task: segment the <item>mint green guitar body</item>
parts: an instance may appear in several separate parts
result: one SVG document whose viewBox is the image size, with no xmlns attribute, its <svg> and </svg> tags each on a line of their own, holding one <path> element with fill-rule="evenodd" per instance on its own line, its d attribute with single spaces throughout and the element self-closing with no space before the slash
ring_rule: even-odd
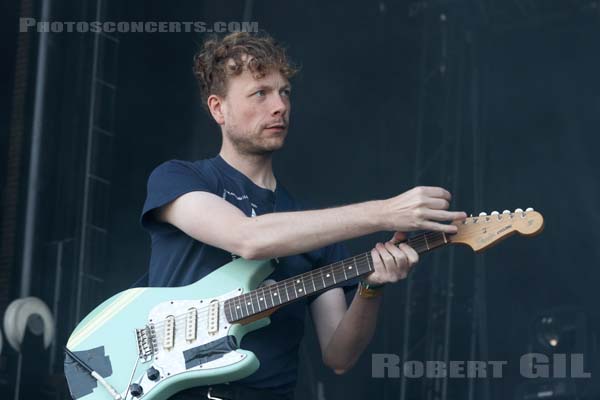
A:
<svg viewBox="0 0 600 400">
<path fill-rule="evenodd" d="M 115 295 L 101 304 L 79 323 L 69 339 L 67 347 L 102 375 L 107 383 L 124 399 L 142 399 L 155 400 L 166 399 L 177 392 L 188 388 L 235 381 L 250 375 L 258 369 L 259 361 L 253 353 L 237 347 L 246 333 L 268 325 L 270 321 L 267 316 L 246 324 L 230 323 L 225 314 L 224 301 L 257 288 L 273 272 L 270 260 L 256 261 L 238 259 L 219 268 L 204 278 L 188 286 L 175 288 L 137 288 L 124 291 Z M 93 379 L 84 369 L 77 368 L 79 374 L 66 374 L 73 398 L 88 400 L 106 400 L 119 398 Z M 230 343 L 235 336 L 235 348 L 219 348 L 220 354 L 206 350 L 206 343 Z M 129 389 L 131 384 L 138 384 L 142 393 L 134 391 L 135 397 Z M 94 356 L 103 351 L 107 358 Z M 108 366 L 113 371 L 102 373 Z"/>
</svg>

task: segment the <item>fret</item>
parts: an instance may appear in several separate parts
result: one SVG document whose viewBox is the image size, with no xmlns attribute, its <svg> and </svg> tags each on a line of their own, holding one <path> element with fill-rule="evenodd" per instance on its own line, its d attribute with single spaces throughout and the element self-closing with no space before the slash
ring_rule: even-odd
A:
<svg viewBox="0 0 600 400">
<path fill-rule="evenodd" d="M 436 247 L 440 246 L 441 242 L 440 244 L 439 240 L 436 240 L 437 235 L 431 234 L 424 234 L 423 237 L 426 241 L 427 239 L 427 243 L 433 243 L 429 246 L 428 250 Z"/>
<path fill-rule="evenodd" d="M 230 301 L 226 301 L 225 303 L 224 301 L 224 309 L 226 317 L 227 320 L 230 321 L 233 319 L 231 312 L 231 303 Z"/>
<path fill-rule="evenodd" d="M 229 304 L 229 312 L 231 316 L 231 320 L 237 319 L 238 317 L 237 312 L 237 308 L 235 308 L 235 297 L 228 300 L 227 301 Z"/>
<path fill-rule="evenodd" d="M 233 300 L 234 307 L 236 314 L 236 319 L 240 319 L 240 312 L 241 313 L 242 317 L 243 315 L 242 311 L 240 307 L 241 305 L 239 300 L 239 296 L 236 296 Z M 237 303 L 236 301 L 237 299 Z"/>
<path fill-rule="evenodd" d="M 431 243 L 427 250 L 430 250 L 431 248 L 435 248 L 439 246 L 440 245 L 439 238 L 431 234 L 427 240 L 427 235 L 423 235 L 423 238 L 428 241 L 427 242 L 428 244 Z"/>
<path fill-rule="evenodd" d="M 323 283 L 323 288 L 326 288 L 330 286 L 331 284 L 329 283 L 328 271 L 327 267 L 325 267 L 321 269 L 321 279 Z"/>
<path fill-rule="evenodd" d="M 258 294 L 256 291 L 252 291 L 251 293 L 250 291 L 251 302 L 252 300 L 253 310 L 254 310 L 254 305 L 256 299 L 256 308 L 258 308 L 258 312 L 262 311 L 260 307 L 260 303 L 258 298 Z M 252 293 L 254 293 L 255 299 L 252 298 Z M 256 311 L 253 312 L 257 313 L 256 312 Z"/>
<path fill-rule="evenodd" d="M 374 271 L 373 260 L 371 255 L 370 252 L 368 253 L 366 253 L 365 261 L 364 262 L 366 270 L 367 271 L 363 271 L 363 273 L 366 273 Z"/>
<path fill-rule="evenodd" d="M 291 284 L 292 294 L 293 296 L 291 300 L 293 300 L 297 298 L 296 290 L 294 281 L 292 280 L 289 282 Z M 288 283 L 286 283 L 286 288 L 288 284 Z M 289 294 L 289 289 L 288 292 Z"/>
<path fill-rule="evenodd" d="M 227 320 L 231 320 L 230 315 L 230 310 L 228 308 L 228 301 L 225 301 L 223 307 L 223 311 L 224 309 L 225 316 Z"/>
<path fill-rule="evenodd" d="M 375 271 L 375 267 L 374 269 L 373 266 L 371 258 L 371 254 L 367 253 L 367 264 L 369 268 L 369 272 L 374 271 Z"/>
<path fill-rule="evenodd" d="M 248 316 L 249 316 L 255 313 L 254 308 L 254 303 L 252 300 L 252 292 L 249 292 L 244 294 L 244 300 L 246 303 L 246 307 L 248 310 Z"/>
<path fill-rule="evenodd" d="M 244 318 L 249 315 L 249 313 L 247 308 L 246 306 L 246 311 L 244 314 L 244 306 L 243 302 L 244 298 L 242 296 L 238 296 L 237 298 L 238 300 L 239 310 L 242 318 Z"/>
<path fill-rule="evenodd" d="M 329 280 L 333 280 L 333 282 L 335 282 L 334 277 L 333 279 L 332 274 L 329 267 L 328 270 L 329 268 L 329 272 L 326 273 L 325 277 Z M 332 286 L 334 284 L 332 283 L 328 283 L 327 282 L 326 287 Z"/>
<path fill-rule="evenodd" d="M 249 314 L 246 306 L 246 311 L 244 314 L 244 309 L 245 303 L 243 297 L 243 295 L 241 295 L 237 297 L 238 299 L 238 303 L 242 318 L 248 315 Z"/>
<path fill-rule="evenodd" d="M 428 239 L 428 243 L 431 243 L 430 247 L 433 248 L 437 247 L 440 245 L 438 237 L 431 235 Z M 423 235 L 423 239 L 424 237 L 426 241 L 427 239 L 427 235 Z"/>
<path fill-rule="evenodd" d="M 227 304 L 228 313 L 227 318 L 228 321 L 232 321 L 235 318 L 233 314 L 232 305 L 232 301 L 230 300 L 228 300 L 226 304 Z"/>
<path fill-rule="evenodd" d="M 354 275 L 350 274 L 350 278 L 348 279 L 355 277 L 358 273 L 358 269 L 359 267 L 357 263 L 356 259 L 353 258 L 351 261 L 352 261 L 351 268 L 349 268 L 349 271 L 354 271 Z"/>
<path fill-rule="evenodd" d="M 271 297 L 271 302 L 274 308 L 275 305 L 273 295 L 272 287 L 269 288 L 269 293 Z M 271 286 L 273 286 L 272 284 Z"/>
<path fill-rule="evenodd" d="M 352 278 L 360 275 L 362 271 L 361 270 L 361 263 L 359 263 L 359 261 L 357 257 L 353 257 L 352 260 L 354 272 L 353 276 L 351 273 L 350 278 Z"/>
<path fill-rule="evenodd" d="M 227 300 L 223 307 L 227 320 L 239 320 L 263 311 L 320 291 L 368 273 L 374 271 L 373 257 L 367 252 L 302 274 L 295 277 L 286 279 L 271 285 L 261 287 L 249 292 Z M 406 242 L 419 253 L 428 251 L 448 243 L 448 239 L 444 233 L 434 232 L 429 232 L 410 239 Z M 305 279 L 311 279 L 307 287 Z M 283 298 L 282 288 L 285 292 L 286 298 Z M 294 291 L 290 296 L 290 289 Z"/>
<path fill-rule="evenodd" d="M 243 314 L 244 309 L 242 308 L 242 303 L 243 301 L 243 306 L 246 307 L 246 316 L 250 315 L 250 311 L 248 308 L 248 304 L 246 301 L 246 295 L 242 295 L 238 296 L 240 299 L 240 309 L 241 307 L 242 313 L 242 317 L 244 313 Z"/>
<path fill-rule="evenodd" d="M 306 293 L 306 287 L 304 285 L 304 279 L 300 278 L 301 279 L 297 279 L 296 282 L 302 282 L 302 288 L 298 289 L 298 292 L 302 293 Z M 296 295 L 298 294 L 296 291 Z M 297 296 L 296 298 L 298 298 Z"/>
<path fill-rule="evenodd" d="M 265 308 L 266 309 L 270 308 L 270 307 L 267 302 L 267 296 L 265 296 L 265 291 L 264 287 L 260 289 L 262 290 L 261 300 L 264 302 Z"/>
<path fill-rule="evenodd" d="M 248 305 L 250 305 L 252 309 L 252 311 L 249 315 L 253 314 L 255 313 L 254 304 L 251 294 L 251 292 L 246 296 L 247 304 Z"/>
<path fill-rule="evenodd" d="M 353 258 L 353 262 L 355 267 L 355 277 L 357 277 L 361 275 L 359 270 L 359 266 L 356 260 L 356 258 Z"/>
<path fill-rule="evenodd" d="M 275 294 L 275 295 L 279 301 L 279 304 L 282 304 L 283 300 L 281 297 L 280 286 L 280 284 L 278 283 L 276 284 L 275 284 L 277 288 L 276 287 L 277 291 Z"/>
<path fill-rule="evenodd" d="M 244 313 L 243 306 L 241 296 L 236 296 L 236 306 L 239 313 L 242 318 L 246 315 Z"/>
<path fill-rule="evenodd" d="M 269 289 L 266 287 L 262 287 L 262 293 L 266 307 L 267 308 L 271 308 L 273 305 L 271 301 L 271 305 L 269 307 L 267 292 L 265 291 Z"/>
</svg>

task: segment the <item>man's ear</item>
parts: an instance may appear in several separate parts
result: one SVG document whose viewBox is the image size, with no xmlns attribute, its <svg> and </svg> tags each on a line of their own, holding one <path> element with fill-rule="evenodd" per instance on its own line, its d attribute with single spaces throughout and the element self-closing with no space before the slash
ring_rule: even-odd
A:
<svg viewBox="0 0 600 400">
<path fill-rule="evenodd" d="M 223 100 L 219 96 L 215 95 L 210 95 L 207 100 L 207 105 L 209 110 L 211 114 L 215 120 L 219 125 L 224 125 L 224 115 L 222 107 L 223 107 Z"/>
</svg>

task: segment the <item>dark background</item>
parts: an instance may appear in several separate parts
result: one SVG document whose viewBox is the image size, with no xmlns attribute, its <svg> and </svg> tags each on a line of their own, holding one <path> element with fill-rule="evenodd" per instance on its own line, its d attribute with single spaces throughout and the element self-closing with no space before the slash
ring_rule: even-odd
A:
<svg viewBox="0 0 600 400">
<path fill-rule="evenodd" d="M 481 255 L 458 247 L 423 256 L 411 279 L 387 288 L 376 336 L 352 372 L 337 377 L 323 366 L 312 325 L 307 324 L 297 398 L 341 399 L 345 398 L 516 399 L 526 383 L 537 388 L 559 381 L 527 381 L 518 373 L 519 356 L 540 347 L 532 333 L 534 319 L 557 308 L 585 314 L 584 343 L 577 339 L 564 352 L 584 352 L 589 361 L 595 359 L 600 251 L 597 244 L 599 158 L 600 94 L 600 15 L 597 1 L 475 1 L 371 2 L 183 1 L 104 1 L 99 9 L 96 1 L 51 2 L 52 21 L 89 21 L 98 19 L 122 21 L 253 21 L 288 47 L 290 56 L 302 69 L 293 82 L 291 125 L 285 149 L 275 156 L 276 174 L 298 199 L 319 208 L 394 196 L 417 185 L 442 186 L 454 193 L 453 208 L 473 213 L 532 207 L 544 214 L 546 226 L 542 235 L 530 239 L 514 237 Z M 130 286 L 147 268 L 150 240 L 138 224 L 148 173 L 163 160 L 211 158 L 220 148 L 220 130 L 202 109 L 191 65 L 204 33 L 121 33 L 98 41 L 95 59 L 93 33 L 50 33 L 41 145 L 31 293 L 45 301 L 56 315 L 57 333 L 52 349 L 23 348 L 20 398 L 67 398 L 60 350 L 78 320 L 103 299 Z M 2 190 L 1 316 L 11 300 L 19 298 L 31 141 L 38 32 L 18 33 L 18 16 L 40 17 L 41 2 L 6 1 L 1 4 L 0 179 Z M 507 360 L 503 379 L 371 379 L 371 353 L 393 353 L 410 360 L 440 360 L 445 348 L 449 360 Z M 0 397 L 14 399 L 19 356 L 5 341 L 0 364 Z M 353 253 L 366 251 L 377 241 L 386 240 L 392 233 L 382 233 L 348 242 Z M 569 382 L 582 396 L 597 397 L 593 378 Z M 91 182 L 85 198 L 87 171 L 102 179 Z M 90 117 L 98 129 L 89 130 Z"/>
</svg>

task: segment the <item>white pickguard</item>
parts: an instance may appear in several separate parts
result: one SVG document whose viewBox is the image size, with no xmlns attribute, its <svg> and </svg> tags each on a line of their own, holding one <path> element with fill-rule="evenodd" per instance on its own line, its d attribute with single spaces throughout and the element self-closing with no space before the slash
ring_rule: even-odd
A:
<svg viewBox="0 0 600 400">
<path fill-rule="evenodd" d="M 236 351 L 231 351 L 214 360 L 187 369 L 184 357 L 185 351 L 214 341 L 227 336 L 231 327 L 224 314 L 224 301 L 240 294 L 242 289 L 238 289 L 217 297 L 199 300 L 183 300 L 162 302 L 155 306 L 148 315 L 148 322 L 155 325 L 156 347 L 153 359 L 147 362 L 140 362 L 139 368 L 149 369 L 153 367 L 160 372 L 160 378 L 154 381 L 149 379 L 145 372 L 136 383 L 142 386 L 145 395 L 151 391 L 154 386 L 173 376 L 195 370 L 204 370 L 224 367 L 242 361 L 247 355 Z M 196 331 L 196 339 L 192 341 L 186 340 L 185 332 L 186 324 L 185 315 L 192 306 L 198 308 Z M 164 327 L 166 318 L 171 315 L 177 316 L 175 324 L 175 338 L 173 347 L 167 350 L 163 347 L 164 337 Z M 219 302 L 218 311 L 218 330 L 212 334 L 208 332 L 208 317 L 210 303 L 216 300 Z M 139 399 L 145 396 L 134 398 Z"/>
</svg>

